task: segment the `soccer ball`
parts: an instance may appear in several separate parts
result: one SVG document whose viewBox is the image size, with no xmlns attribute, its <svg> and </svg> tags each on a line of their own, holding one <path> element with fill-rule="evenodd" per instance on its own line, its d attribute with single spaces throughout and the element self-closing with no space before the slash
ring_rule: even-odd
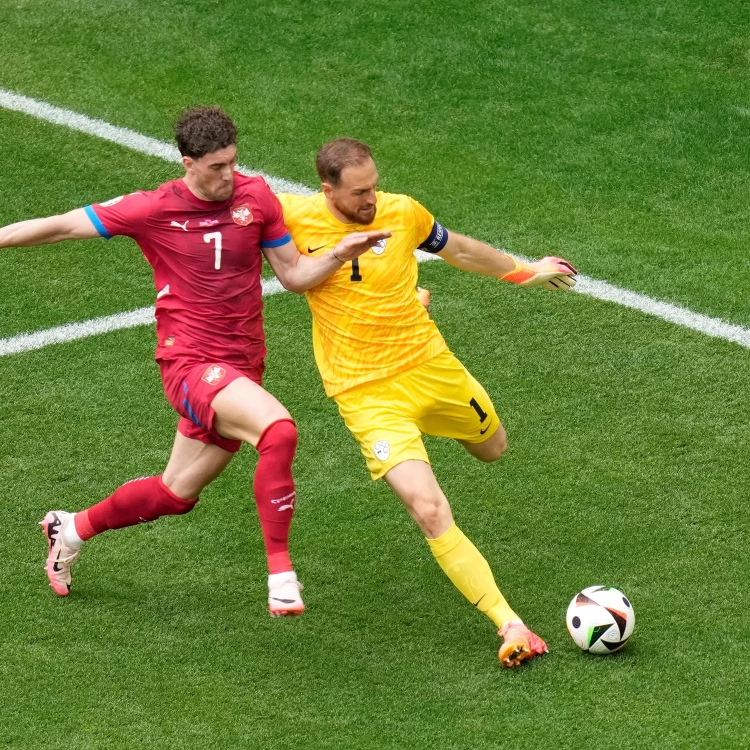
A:
<svg viewBox="0 0 750 750">
<path fill-rule="evenodd" d="M 626 644 L 634 629 L 635 617 L 632 605 L 622 592 L 615 588 L 600 586 L 593 586 L 585 589 L 575 596 L 567 609 L 566 622 L 568 630 L 575 643 L 583 650 L 595 654 L 607 654 L 619 650 Z"/>
</svg>

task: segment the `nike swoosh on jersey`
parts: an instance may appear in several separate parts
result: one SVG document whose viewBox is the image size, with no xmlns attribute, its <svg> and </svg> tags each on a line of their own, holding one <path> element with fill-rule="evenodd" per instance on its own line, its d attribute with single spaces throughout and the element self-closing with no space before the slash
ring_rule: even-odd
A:
<svg viewBox="0 0 750 750">
<path fill-rule="evenodd" d="M 326 247 L 325 243 L 324 245 L 314 248 L 310 248 L 308 245 L 308 253 L 313 253 L 321 249 Z"/>
</svg>

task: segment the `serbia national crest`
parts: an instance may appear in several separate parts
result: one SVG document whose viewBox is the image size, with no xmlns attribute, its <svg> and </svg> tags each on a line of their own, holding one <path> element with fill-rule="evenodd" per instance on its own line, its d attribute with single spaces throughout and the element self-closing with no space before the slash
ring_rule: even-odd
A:
<svg viewBox="0 0 750 750">
<path fill-rule="evenodd" d="M 243 226 L 249 225 L 253 220 L 253 216 L 248 204 L 240 204 L 242 205 L 235 206 L 230 209 L 233 222 L 238 225 Z"/>
</svg>

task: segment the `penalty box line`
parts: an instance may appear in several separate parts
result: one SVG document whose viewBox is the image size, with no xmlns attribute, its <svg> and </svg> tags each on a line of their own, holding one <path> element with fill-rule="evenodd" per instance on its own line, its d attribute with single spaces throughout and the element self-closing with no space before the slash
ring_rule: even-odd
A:
<svg viewBox="0 0 750 750">
<path fill-rule="evenodd" d="M 94 136 L 149 156 L 154 156 L 170 162 L 181 163 L 181 157 L 175 146 L 122 127 L 0 88 L 0 107 Z M 617 287 L 607 282 L 580 275 L 574 291 L 602 300 L 615 303 L 699 332 L 708 336 L 720 338 L 750 349 L 750 329 L 717 318 L 713 318 L 670 303 L 652 299 L 648 296 Z M 0 356 L 5 356 L 112 331 L 153 323 L 153 306 L 90 320 L 72 323 L 32 333 L 25 333 L 0 340 Z M 307 186 L 240 166 L 238 170 L 245 175 L 261 175 L 274 191 L 310 195 L 317 192 Z M 264 297 L 285 290 L 275 278 L 263 282 Z M 433 255 L 417 251 L 418 261 L 437 258 Z"/>
</svg>

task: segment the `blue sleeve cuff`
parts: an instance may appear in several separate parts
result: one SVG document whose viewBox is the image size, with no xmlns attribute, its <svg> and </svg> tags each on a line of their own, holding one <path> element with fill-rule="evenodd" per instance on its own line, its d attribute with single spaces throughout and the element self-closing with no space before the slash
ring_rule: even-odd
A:
<svg viewBox="0 0 750 750">
<path fill-rule="evenodd" d="M 419 245 L 419 249 L 423 250 L 430 253 L 436 253 L 444 248 L 448 240 L 448 233 L 446 229 L 435 220 L 429 236 Z"/>
<path fill-rule="evenodd" d="M 265 249 L 279 247 L 291 241 L 291 235 L 287 232 L 283 237 L 273 240 L 261 241 L 261 247 Z"/>
<path fill-rule="evenodd" d="M 85 211 L 95 228 L 103 238 L 107 239 L 111 239 L 111 236 L 108 232 L 95 212 L 92 206 L 90 205 L 84 208 Z"/>
</svg>

